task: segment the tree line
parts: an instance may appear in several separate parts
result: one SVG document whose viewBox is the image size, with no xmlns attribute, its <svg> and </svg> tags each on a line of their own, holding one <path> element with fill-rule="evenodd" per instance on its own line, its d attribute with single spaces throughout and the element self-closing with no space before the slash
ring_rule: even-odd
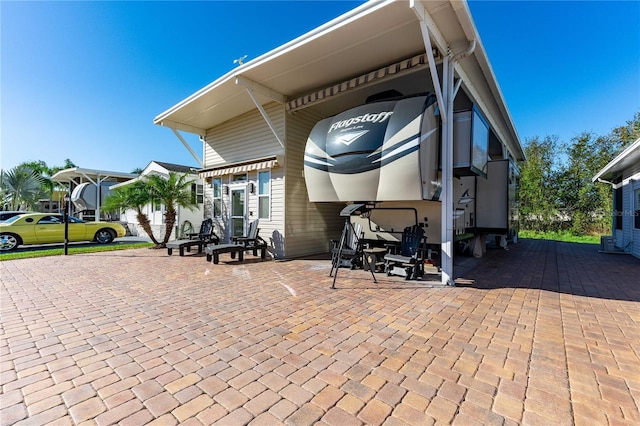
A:
<svg viewBox="0 0 640 426">
<path fill-rule="evenodd" d="M 612 130 L 608 135 L 600 136 L 585 132 L 566 142 L 559 141 L 557 137 L 549 136 L 542 139 L 535 137 L 524 142 L 526 161 L 519 164 L 520 172 L 520 229 L 545 232 L 566 231 L 576 235 L 599 234 L 610 233 L 613 203 L 611 185 L 591 181 L 593 177 L 625 148 L 640 137 L 640 111 L 625 124 Z"/>
<path fill-rule="evenodd" d="M 55 182 L 51 179 L 57 172 L 68 168 L 77 167 L 70 159 L 66 159 L 63 165 L 50 167 L 43 161 L 34 161 L 24 162 L 9 170 L 0 170 L 0 210 L 8 211 L 29 210 L 37 210 L 38 200 L 47 199 L 51 199 L 53 193 L 57 186 Z"/>
</svg>

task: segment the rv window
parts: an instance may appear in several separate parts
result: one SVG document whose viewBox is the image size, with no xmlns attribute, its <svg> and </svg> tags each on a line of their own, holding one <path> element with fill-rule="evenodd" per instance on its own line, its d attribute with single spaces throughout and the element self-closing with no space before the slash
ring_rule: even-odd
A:
<svg viewBox="0 0 640 426">
<path fill-rule="evenodd" d="M 488 152 L 487 150 L 489 138 L 489 130 L 488 125 L 484 119 L 474 106 L 473 112 L 472 133 L 472 166 L 483 175 L 486 175 L 487 170 Z"/>
</svg>

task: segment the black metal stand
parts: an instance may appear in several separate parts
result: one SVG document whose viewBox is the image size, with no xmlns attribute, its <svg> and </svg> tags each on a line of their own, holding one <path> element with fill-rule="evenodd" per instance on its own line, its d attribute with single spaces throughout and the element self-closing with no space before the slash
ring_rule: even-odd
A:
<svg viewBox="0 0 640 426">
<path fill-rule="evenodd" d="M 67 194 L 64 199 L 65 200 L 64 217 L 64 256 L 68 255 L 68 249 L 69 241 L 68 232 L 69 218 L 70 210 L 69 206 L 70 202 L 70 196 Z"/>
<path fill-rule="evenodd" d="M 337 252 L 333 253 L 332 251 L 332 267 L 329 276 L 333 276 L 333 280 L 332 284 L 331 289 L 336 289 L 335 285 L 339 269 L 342 259 L 343 250 L 346 242 L 347 237 L 351 231 L 358 238 L 356 232 L 350 220 L 348 215 L 345 219 L 345 223 L 343 229 L 338 247 Z M 374 283 L 377 283 L 374 273 L 373 269 L 370 269 L 370 272 L 373 279 Z M 335 268 L 335 274 L 333 273 Z"/>
</svg>

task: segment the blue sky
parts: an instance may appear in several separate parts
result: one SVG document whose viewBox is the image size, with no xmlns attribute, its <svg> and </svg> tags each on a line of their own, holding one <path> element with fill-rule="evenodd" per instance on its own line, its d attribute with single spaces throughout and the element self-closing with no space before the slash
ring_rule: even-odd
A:
<svg viewBox="0 0 640 426">
<path fill-rule="evenodd" d="M 246 54 L 249 61 L 357 6 L 360 2 L 325 1 L 111 2 L 0 2 L 1 69 L 0 166 L 7 170 L 24 161 L 43 160 L 50 166 L 60 166 L 67 157 L 80 167 L 127 172 L 156 160 L 195 166 L 195 161 L 170 130 L 153 125 L 154 117 L 235 67 L 232 60 Z M 586 130 L 602 136 L 631 119 L 640 109 L 640 1 L 535 2 L 471 0 L 468 4 L 522 142 L 534 136 L 556 135 L 566 141 Z M 197 153 L 202 153 L 198 139 L 185 134 Z"/>
</svg>

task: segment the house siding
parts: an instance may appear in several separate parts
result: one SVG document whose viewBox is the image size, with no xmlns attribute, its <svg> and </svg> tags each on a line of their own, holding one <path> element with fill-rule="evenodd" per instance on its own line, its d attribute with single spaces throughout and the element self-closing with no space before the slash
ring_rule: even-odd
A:
<svg viewBox="0 0 640 426">
<path fill-rule="evenodd" d="M 208 130 L 206 134 L 204 146 L 204 164 L 205 168 L 231 163 L 245 161 L 284 153 L 284 149 L 279 143 L 259 111 L 255 109 Z M 276 130 L 281 138 L 285 133 L 285 111 L 282 105 L 273 102 L 263 106 Z"/>
<path fill-rule="evenodd" d="M 623 210 L 625 213 L 625 217 L 623 220 L 623 239 L 622 244 L 617 245 L 623 247 L 629 252 L 635 256 L 640 258 L 640 229 L 635 229 L 635 191 L 640 189 L 640 162 L 626 170 L 623 176 L 624 180 L 623 193 Z"/>
<path fill-rule="evenodd" d="M 313 203 L 309 202 L 303 171 L 304 152 L 308 136 L 315 124 L 324 117 L 305 110 L 301 110 L 287 117 L 286 165 L 285 206 L 286 227 L 284 232 L 286 257 L 295 257 L 326 252 L 330 251 L 330 238 L 337 239 L 340 235 L 344 221 L 338 214 L 345 205 L 341 203 Z"/>
<path fill-rule="evenodd" d="M 246 161 L 283 154 L 284 150 L 257 109 L 208 130 L 205 138 L 204 149 L 204 168 Z M 284 202 L 285 171 L 281 164 L 271 169 L 270 219 L 260 219 L 260 235 L 270 246 L 269 251 L 272 256 L 278 258 L 284 257 L 284 248 L 282 244 L 285 218 Z M 230 194 L 222 194 L 222 217 L 213 219 L 216 232 L 225 243 L 230 240 L 229 218 L 230 212 Z M 263 106 L 280 137 L 283 138 L 285 134 L 285 111 L 282 105 L 274 103 Z M 247 211 L 246 224 L 258 218 L 258 192 L 251 194 L 247 189 L 246 194 Z M 206 179 L 205 197 L 205 217 L 213 217 L 213 196 L 212 179 Z M 247 187 L 252 182 L 257 188 L 258 172 L 269 169 L 247 171 Z M 223 186 L 231 184 L 232 175 L 221 176 Z"/>
<path fill-rule="evenodd" d="M 622 229 L 616 229 L 616 217 L 613 218 L 613 234 L 617 247 L 622 249 L 626 252 L 632 254 L 636 257 L 640 258 L 640 229 L 635 229 L 635 191 L 640 189 L 640 163 L 633 165 L 622 171 L 621 177 L 622 179 L 621 187 L 622 191 L 622 210 L 616 213 L 622 215 Z M 615 190 L 614 188 L 614 213 L 615 211 Z M 620 185 L 616 188 L 620 189 Z"/>
</svg>

